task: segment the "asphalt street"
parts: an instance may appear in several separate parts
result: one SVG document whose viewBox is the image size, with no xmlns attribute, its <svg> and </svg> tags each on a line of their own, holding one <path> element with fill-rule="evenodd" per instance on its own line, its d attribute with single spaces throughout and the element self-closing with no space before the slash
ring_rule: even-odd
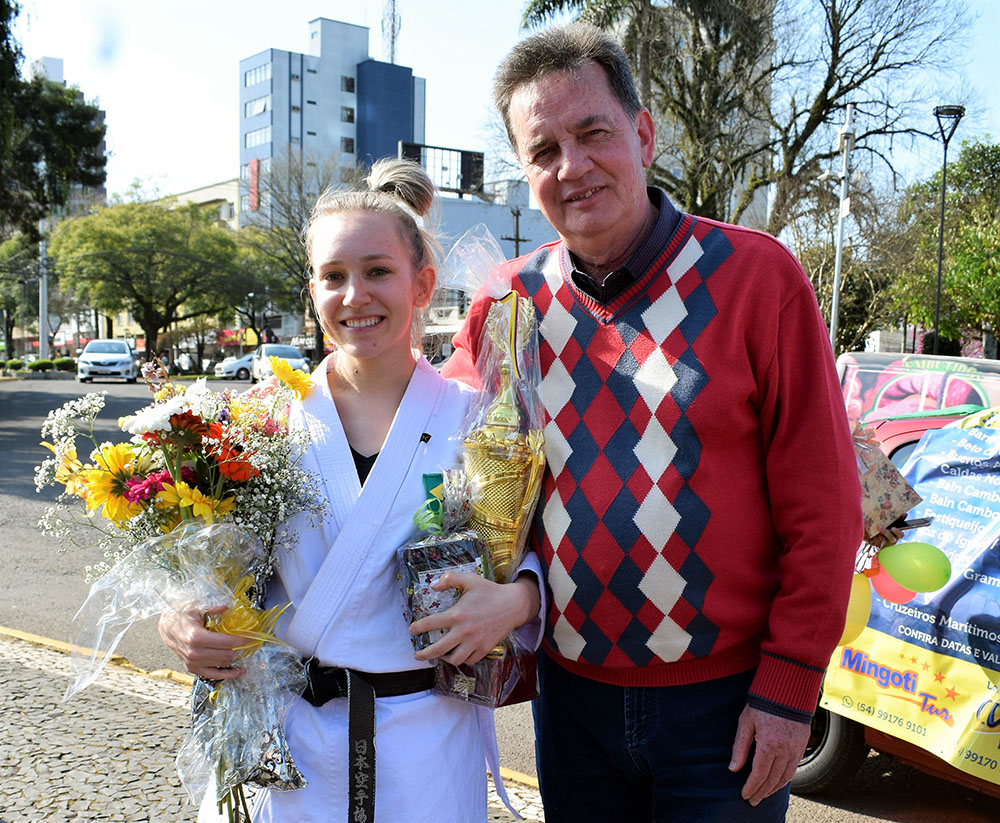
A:
<svg viewBox="0 0 1000 823">
<path fill-rule="evenodd" d="M 144 702 L 119 704 L 95 727 L 88 719 L 102 710 L 86 707 L 70 713 L 55 702 L 65 685 L 66 656 L 9 637 L 0 648 L 0 690 L 15 697 L 0 717 L 0 823 L 120 818 L 72 809 L 72 796 L 81 792 L 114 797 L 116 789 L 89 784 L 83 773 L 112 759 L 126 758 L 136 798 L 155 789 L 170 808 L 181 809 L 183 799 L 169 764 L 185 719 L 178 684 L 140 686 Z M 59 547 L 38 531 L 37 522 L 56 490 L 35 493 L 33 468 L 45 455 L 38 432 L 47 412 L 87 390 L 108 390 L 108 402 L 97 439 L 124 439 L 114 421 L 148 401 L 146 388 L 116 383 L 85 387 L 64 380 L 0 381 L 0 555 L 3 559 L 0 605 L 0 626 L 59 640 L 70 640 L 72 616 L 88 594 L 82 567 L 99 559 L 85 548 Z M 904 823 L 995 823 L 1000 820 L 1000 801 L 924 775 L 886 756 L 872 754 L 852 782 L 820 798 L 793 798 L 787 819 L 792 823 L 869 823 L 876 820 Z M 502 765 L 529 776 L 534 772 L 529 708 L 525 704 L 497 712 Z M 135 627 L 117 651 L 133 664 L 146 671 L 177 668 L 178 662 L 161 644 L 152 625 Z M 134 816 L 142 800 L 130 801 L 134 820 L 183 820 L 190 811 L 162 816 Z M 39 782 L 64 800 L 40 813 L 44 796 L 35 786 Z M 44 759 L 62 747 L 71 752 L 54 765 Z M 122 687 L 105 680 L 90 690 Z M 214 383 L 216 387 L 246 388 L 246 384 Z M 162 717 L 163 703 L 174 707 Z"/>
</svg>

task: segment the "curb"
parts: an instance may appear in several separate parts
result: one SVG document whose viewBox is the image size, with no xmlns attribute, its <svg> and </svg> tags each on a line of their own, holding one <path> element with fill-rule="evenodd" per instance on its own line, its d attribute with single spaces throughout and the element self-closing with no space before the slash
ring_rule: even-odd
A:
<svg viewBox="0 0 1000 823">
<path fill-rule="evenodd" d="M 91 655 L 93 650 L 0 625 L 0 636 L 22 641 L 68 655 L 74 652 Z M 193 677 L 189 674 L 167 669 L 148 671 L 136 666 L 120 655 L 111 655 L 106 663 L 134 674 L 157 680 L 170 680 L 190 687 L 193 683 Z M 503 780 L 516 782 L 538 790 L 539 786 L 537 778 L 500 766 L 500 774 Z"/>
</svg>

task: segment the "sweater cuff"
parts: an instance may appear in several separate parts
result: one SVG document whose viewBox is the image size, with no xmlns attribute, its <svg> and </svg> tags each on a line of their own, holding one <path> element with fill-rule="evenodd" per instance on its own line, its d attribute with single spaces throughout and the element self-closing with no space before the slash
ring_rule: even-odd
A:
<svg viewBox="0 0 1000 823">
<path fill-rule="evenodd" d="M 772 714 L 807 723 L 816 710 L 821 686 L 825 670 L 763 651 L 751 686 L 749 702 L 753 707 Z"/>
</svg>

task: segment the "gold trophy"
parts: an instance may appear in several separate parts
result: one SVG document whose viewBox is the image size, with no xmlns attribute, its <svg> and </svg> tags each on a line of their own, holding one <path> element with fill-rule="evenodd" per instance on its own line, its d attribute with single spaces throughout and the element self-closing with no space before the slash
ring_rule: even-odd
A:
<svg viewBox="0 0 1000 823">
<path fill-rule="evenodd" d="M 464 441 L 466 473 L 478 491 L 472 502 L 472 514 L 468 524 L 488 546 L 496 582 L 509 583 L 522 558 L 527 535 L 537 499 L 544 463 L 543 434 L 540 421 L 533 421 L 521 398 L 516 381 L 521 381 L 524 361 L 523 351 L 534 342 L 535 314 L 530 301 L 512 292 L 491 307 L 486 323 L 488 338 L 496 357 L 500 380 L 499 391 L 486 408 L 481 423 Z"/>
</svg>

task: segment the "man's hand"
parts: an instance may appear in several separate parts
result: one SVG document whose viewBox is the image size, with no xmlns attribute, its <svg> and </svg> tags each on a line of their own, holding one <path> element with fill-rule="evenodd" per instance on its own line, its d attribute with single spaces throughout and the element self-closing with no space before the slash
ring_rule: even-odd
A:
<svg viewBox="0 0 1000 823">
<path fill-rule="evenodd" d="M 746 706 L 740 716 L 729 769 L 734 772 L 739 771 L 745 764 L 752 744 L 756 743 L 751 772 L 742 790 L 742 797 L 754 806 L 789 783 L 804 753 L 810 733 L 810 725 L 774 715 Z"/>
</svg>

